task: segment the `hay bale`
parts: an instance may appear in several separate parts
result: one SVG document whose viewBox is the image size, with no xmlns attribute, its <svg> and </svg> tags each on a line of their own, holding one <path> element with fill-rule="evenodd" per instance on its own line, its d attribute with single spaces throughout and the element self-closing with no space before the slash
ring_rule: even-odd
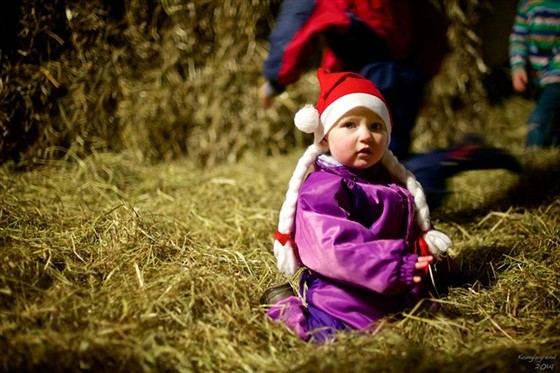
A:
<svg viewBox="0 0 560 373">
<path fill-rule="evenodd" d="M 474 0 L 472 1 L 441 1 L 442 8 L 449 20 L 448 38 L 451 51 L 444 62 L 441 71 L 432 81 L 427 92 L 427 104 L 419 119 L 414 132 L 415 141 L 414 146 L 419 150 L 430 148 L 448 147 L 459 137 L 467 133 L 484 133 L 486 129 L 484 123 L 484 119 L 488 113 L 488 102 L 483 82 L 484 76 L 489 71 L 481 55 L 481 41 L 476 31 L 481 10 L 486 5 L 484 0 Z"/>
<path fill-rule="evenodd" d="M 71 1 L 23 0 L 16 4 L 4 5 L 3 19 L 16 18 L 2 43 L 0 109 L 0 160 L 14 160 L 23 166 L 33 164 L 42 159 L 58 158 L 69 149 L 85 155 L 95 150 L 126 151 L 141 159 L 159 161 L 187 155 L 203 165 L 209 166 L 222 161 L 236 161 L 247 149 L 258 149 L 274 154 L 284 152 L 305 142 L 306 138 L 292 127 L 293 114 L 304 102 L 314 102 L 317 86 L 312 71 L 280 97 L 275 108 L 265 112 L 257 106 L 257 88 L 262 81 L 261 72 L 268 45 L 267 39 L 281 0 L 227 1 L 222 2 L 185 0 L 149 1 L 130 0 L 77 2 Z M 438 1 L 451 20 L 450 39 L 453 50 L 440 76 L 433 82 L 430 93 L 431 108 L 425 111 L 417 127 L 416 147 L 446 146 L 460 132 L 482 129 L 486 100 L 481 78 L 486 70 L 479 53 L 479 41 L 474 31 L 482 1 Z"/>
<path fill-rule="evenodd" d="M 71 3 L 60 0 L 52 1 L 33 1 L 23 0 L 3 14 L 4 18 L 19 17 L 15 32 L 16 38 L 3 45 L 6 51 L 1 60 L 3 68 L 1 78 L 4 88 L 0 94 L 0 128 L 5 135 L 0 143 L 0 154 L 2 160 L 13 159 L 25 165 L 40 159 L 49 159 L 60 157 L 73 144 L 88 152 L 99 147 L 108 147 L 115 137 L 115 129 L 111 124 L 112 107 L 118 98 L 118 91 L 113 89 L 114 79 L 119 72 L 112 58 L 116 42 L 120 33 L 116 22 L 106 22 L 113 14 L 107 5 L 89 3 Z"/>
</svg>

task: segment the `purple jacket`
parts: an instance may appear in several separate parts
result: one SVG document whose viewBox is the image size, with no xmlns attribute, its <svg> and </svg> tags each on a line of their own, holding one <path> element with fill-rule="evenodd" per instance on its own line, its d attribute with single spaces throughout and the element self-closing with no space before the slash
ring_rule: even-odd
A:
<svg viewBox="0 0 560 373">
<path fill-rule="evenodd" d="M 306 298 L 308 304 L 341 321 L 352 328 L 363 330 L 371 327 L 374 322 L 387 314 L 399 312 L 415 305 L 426 292 L 425 285 L 414 284 L 412 278 L 417 257 L 412 248 L 420 233 L 415 221 L 413 198 L 407 189 L 391 180 L 382 165 L 378 165 L 363 171 L 351 170 L 337 163 L 332 157 L 322 156 L 315 162 L 315 169 L 301 186 L 297 205 L 294 236 L 302 263 L 312 274 L 302 279 L 308 287 Z"/>
</svg>

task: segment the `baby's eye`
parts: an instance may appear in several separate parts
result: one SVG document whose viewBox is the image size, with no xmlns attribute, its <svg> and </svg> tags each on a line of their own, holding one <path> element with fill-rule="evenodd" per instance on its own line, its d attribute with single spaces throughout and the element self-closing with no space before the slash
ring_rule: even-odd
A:
<svg viewBox="0 0 560 373">
<path fill-rule="evenodd" d="M 353 122 L 345 122 L 343 125 L 344 129 L 345 128 L 351 129 L 356 127 L 356 124 Z"/>
<path fill-rule="evenodd" d="M 377 122 L 373 122 L 375 123 L 370 124 L 370 130 L 378 131 L 383 129 L 384 127 L 383 123 Z"/>
</svg>

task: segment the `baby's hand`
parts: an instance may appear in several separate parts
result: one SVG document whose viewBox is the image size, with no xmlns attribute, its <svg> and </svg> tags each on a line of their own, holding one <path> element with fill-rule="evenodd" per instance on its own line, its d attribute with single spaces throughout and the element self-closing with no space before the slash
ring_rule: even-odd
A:
<svg viewBox="0 0 560 373">
<path fill-rule="evenodd" d="M 265 109 L 267 109 L 272 106 L 275 96 L 274 90 L 271 85 L 267 80 L 259 89 L 258 93 L 258 97 L 260 105 Z"/>
<path fill-rule="evenodd" d="M 526 91 L 526 89 L 528 82 L 528 76 L 525 70 L 521 69 L 516 69 L 518 70 L 515 70 L 512 76 L 512 81 L 515 91 L 522 93 Z"/>
<path fill-rule="evenodd" d="M 413 278 L 413 282 L 415 283 L 419 283 L 422 281 L 423 277 L 425 277 L 428 272 L 428 268 L 431 263 L 433 262 L 433 258 L 435 258 L 431 255 L 427 255 L 429 256 L 419 256 L 417 261 L 415 265 L 415 274 Z"/>
</svg>

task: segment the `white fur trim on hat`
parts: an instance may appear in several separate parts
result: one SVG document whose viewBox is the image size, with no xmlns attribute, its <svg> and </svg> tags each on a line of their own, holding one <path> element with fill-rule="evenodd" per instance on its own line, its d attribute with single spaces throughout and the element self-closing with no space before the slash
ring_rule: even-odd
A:
<svg viewBox="0 0 560 373">
<path fill-rule="evenodd" d="M 316 108 L 311 104 L 307 104 L 295 114 L 294 121 L 297 128 L 301 131 L 309 134 L 315 132 L 319 125 L 319 114 Z"/>
<path fill-rule="evenodd" d="M 368 108 L 381 117 L 381 118 L 385 123 L 390 136 L 392 125 L 389 112 L 387 107 L 383 100 L 374 95 L 365 93 L 353 93 L 342 96 L 326 107 L 321 115 L 320 119 L 323 126 L 322 133 L 315 134 L 322 139 L 329 131 L 332 126 L 345 114 L 351 109 L 362 106 Z"/>
</svg>

